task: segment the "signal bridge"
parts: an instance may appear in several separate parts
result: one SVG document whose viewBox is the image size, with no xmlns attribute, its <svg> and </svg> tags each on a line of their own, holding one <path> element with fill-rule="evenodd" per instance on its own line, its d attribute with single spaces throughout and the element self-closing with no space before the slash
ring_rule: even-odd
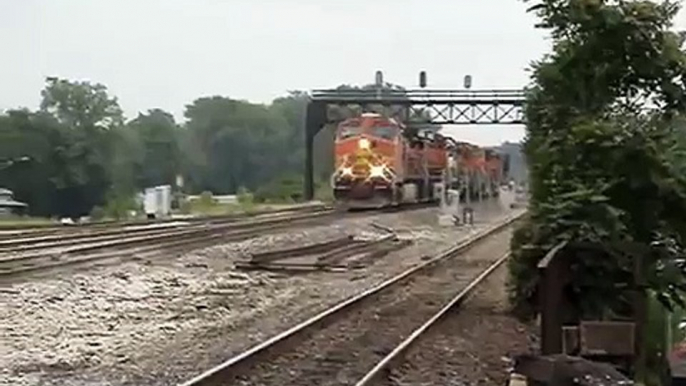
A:
<svg viewBox="0 0 686 386">
<path fill-rule="evenodd" d="M 354 90 L 314 90 L 307 108 L 306 127 L 306 160 L 304 193 L 306 200 L 311 200 L 314 195 L 313 170 L 313 151 L 314 137 L 325 125 L 337 123 L 345 118 L 363 112 L 373 111 L 394 118 L 408 126 L 441 125 L 464 125 L 523 124 L 523 109 L 525 101 L 525 90 L 433 90 L 427 89 L 391 90 L 378 87 L 374 89 Z"/>
</svg>

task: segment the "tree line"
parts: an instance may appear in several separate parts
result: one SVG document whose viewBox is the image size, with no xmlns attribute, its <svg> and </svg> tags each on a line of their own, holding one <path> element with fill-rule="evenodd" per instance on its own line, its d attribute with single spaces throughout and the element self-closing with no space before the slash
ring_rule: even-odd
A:
<svg viewBox="0 0 686 386">
<path fill-rule="evenodd" d="M 134 195 L 146 187 L 167 184 L 175 186 L 178 176 L 182 177 L 183 193 L 196 194 L 209 191 L 215 194 L 232 194 L 248 190 L 257 201 L 272 201 L 299 200 L 302 196 L 304 161 L 304 123 L 309 94 L 301 91 L 292 91 L 268 104 L 257 104 L 222 96 L 200 97 L 184 107 L 184 123 L 176 122 L 173 115 L 161 109 L 151 109 L 127 121 L 115 96 L 110 95 L 106 86 L 98 83 L 55 78 L 47 78 L 38 110 L 20 109 L 10 110 L 0 114 L 0 186 L 13 190 L 17 199 L 29 204 L 29 214 L 39 216 L 81 216 L 89 214 L 95 208 L 120 215 L 135 207 Z M 316 186 L 325 194 L 333 167 L 333 143 L 334 127 L 326 126 L 315 138 L 314 158 Z M 359 113 L 360 109 L 331 108 L 331 116 L 340 119 Z M 375 85 L 354 86 L 341 84 L 336 90 L 371 90 Z M 388 83 L 382 85 L 382 92 L 405 92 L 402 87 Z M 427 116 L 417 116 L 414 120 L 427 121 Z M 382 106 L 369 106 L 374 112 Z"/>
<path fill-rule="evenodd" d="M 201 97 L 186 106 L 184 114 L 186 123 L 177 123 L 172 114 L 160 109 L 152 109 L 127 121 L 116 97 L 110 95 L 106 86 L 96 83 L 49 78 L 41 94 L 41 104 L 37 110 L 21 109 L 10 110 L 0 114 L 0 186 L 13 190 L 17 199 L 29 204 L 29 214 L 39 216 L 80 216 L 89 214 L 95 208 L 127 209 L 132 207 L 135 194 L 146 187 L 164 184 L 175 185 L 177 176 L 183 176 L 184 193 L 198 193 L 210 191 L 216 194 L 232 194 L 242 188 L 252 191 L 259 200 L 297 200 L 301 194 L 304 151 L 303 127 L 308 94 L 295 91 L 268 104 L 256 104 L 221 96 Z M 324 138 L 318 141 L 317 162 L 323 182 L 331 157 Z"/>
</svg>

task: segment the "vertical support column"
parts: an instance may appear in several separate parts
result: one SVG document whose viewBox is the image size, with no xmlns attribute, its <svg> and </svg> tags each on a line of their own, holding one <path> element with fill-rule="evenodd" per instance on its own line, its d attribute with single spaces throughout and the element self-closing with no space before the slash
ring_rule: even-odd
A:
<svg viewBox="0 0 686 386">
<path fill-rule="evenodd" d="M 304 197 L 306 201 L 311 201 L 314 197 L 314 185 L 313 148 L 314 136 L 309 134 L 309 130 L 306 130 L 305 147 L 305 167 L 304 190 Z"/>
<path fill-rule="evenodd" d="M 305 123 L 305 148 L 304 193 L 304 200 L 309 201 L 314 198 L 314 174 L 313 157 L 314 137 L 321 129 L 326 122 L 327 108 L 326 104 L 319 102 L 311 102 L 307 104 Z"/>
</svg>

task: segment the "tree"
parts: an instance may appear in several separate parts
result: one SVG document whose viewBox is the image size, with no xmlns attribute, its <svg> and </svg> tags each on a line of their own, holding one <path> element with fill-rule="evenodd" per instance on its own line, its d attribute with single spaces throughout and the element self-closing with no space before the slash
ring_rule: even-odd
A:
<svg viewBox="0 0 686 386">
<path fill-rule="evenodd" d="M 52 114 L 63 124 L 74 129 L 99 130 L 105 130 L 121 125 L 123 121 L 123 114 L 116 98 L 110 97 L 105 86 L 101 84 L 92 84 L 88 82 L 76 82 L 58 78 L 48 78 L 46 87 L 42 92 L 41 109 Z"/>
<path fill-rule="evenodd" d="M 179 147 L 180 135 L 179 128 L 171 114 L 159 109 L 154 109 L 145 114 L 141 114 L 127 125 L 135 134 L 143 152 L 141 162 L 138 168 L 138 175 L 136 179 L 136 183 L 139 188 L 174 183 L 176 175 L 180 173 L 182 155 Z"/>
<path fill-rule="evenodd" d="M 25 156 L 31 161 L 15 165 L 0 171 L 0 183 L 15 190 L 17 198 L 28 202 L 31 215 L 45 215 L 77 216 L 89 213 L 93 205 L 101 205 L 110 187 L 114 169 L 118 171 L 111 162 L 115 133 L 122 120 L 122 113 L 115 99 L 108 95 L 104 86 L 85 82 L 73 82 L 61 79 L 49 79 L 42 93 L 41 111 L 33 113 L 27 110 L 11 111 L 0 117 L 0 151 L 10 157 Z"/>
<path fill-rule="evenodd" d="M 186 128 L 188 137 L 185 141 L 189 155 L 189 181 L 196 191 L 209 190 L 219 193 L 234 193 L 242 185 L 253 191 L 261 182 L 269 181 L 287 167 L 283 162 L 285 156 L 293 153 L 293 149 L 284 145 L 284 129 L 289 126 L 284 118 L 266 106 L 216 96 L 198 99 L 188 106 L 185 114 L 188 121 Z"/>
<path fill-rule="evenodd" d="M 528 219 L 513 235 L 510 289 L 511 299 L 520 316 L 532 316 L 536 314 L 537 263 L 559 241 L 571 241 L 572 249 L 581 242 L 595 246 L 594 255 L 576 254 L 572 266 L 571 292 L 578 316 L 583 319 L 599 319 L 637 316 L 641 321 L 652 308 L 641 306 L 656 298 L 664 307 L 683 306 L 682 296 L 686 286 L 684 260 L 684 243 L 686 235 L 686 217 L 685 140 L 679 129 L 686 104 L 686 56 L 681 49 L 683 38 L 668 30 L 679 7 L 673 2 L 590 0 L 536 0 L 530 9 L 541 21 L 538 26 L 549 30 L 553 38 L 553 52 L 534 64 L 525 113 L 527 128 L 525 151 L 529 168 L 531 199 Z M 642 354 L 637 364 L 637 378 L 644 383 L 653 383 L 646 374 L 659 374 L 666 366 L 657 343 L 648 340 L 665 335 L 657 332 L 665 329 L 658 314 L 652 314 L 647 325 L 640 323 Z"/>
<path fill-rule="evenodd" d="M 686 181 L 682 172 L 684 164 L 674 164 L 685 148 L 675 135 L 676 117 L 683 113 L 686 102 L 686 57 L 681 49 L 682 38 L 668 29 L 678 8 L 674 2 L 573 0 L 538 0 L 530 8 L 541 20 L 539 27 L 550 30 L 553 38 L 553 52 L 534 64 L 526 108 L 527 134 L 525 148 L 530 174 L 531 199 L 528 219 L 512 239 L 513 258 L 511 264 L 511 297 L 516 309 L 528 317 L 536 312 L 537 262 L 560 240 L 591 242 L 602 247 L 603 259 L 575 261 L 574 288 L 583 317 L 602 317 L 611 314 L 627 314 L 627 289 L 651 290 L 667 306 L 682 303 L 680 292 L 686 288 L 684 267 L 678 262 L 683 255 L 686 232 Z M 637 261 L 645 269 L 647 284 L 643 287 L 634 282 L 633 269 Z M 654 110 L 645 111 L 650 104 Z"/>
<path fill-rule="evenodd" d="M 111 161 L 112 157 L 111 136 L 109 131 L 120 126 L 123 121 L 123 115 L 116 98 L 109 96 L 104 85 L 87 82 L 76 82 L 55 78 L 48 78 L 46 87 L 42 92 L 41 110 L 55 117 L 63 129 L 64 135 L 69 138 L 68 144 L 62 150 L 68 164 L 67 172 L 69 177 L 63 180 L 64 186 L 59 190 L 58 199 L 66 205 L 59 214 L 73 216 L 84 215 L 90 212 L 93 206 L 103 204 L 110 185 L 113 172 Z"/>
<path fill-rule="evenodd" d="M 13 190 L 16 198 L 29 204 L 29 210 L 32 214 L 45 216 L 54 214 L 63 208 L 63 204 L 54 199 L 60 188 L 66 186 L 66 180 L 69 176 L 61 165 L 66 165 L 67 161 L 64 150 L 68 145 L 68 138 L 57 121 L 51 115 L 40 113 L 33 113 L 27 110 L 10 110 L 4 115 L 0 115 L 0 154 L 9 159 L 17 159 L 25 157 L 26 161 L 0 166 L 0 186 L 9 188 Z"/>
</svg>

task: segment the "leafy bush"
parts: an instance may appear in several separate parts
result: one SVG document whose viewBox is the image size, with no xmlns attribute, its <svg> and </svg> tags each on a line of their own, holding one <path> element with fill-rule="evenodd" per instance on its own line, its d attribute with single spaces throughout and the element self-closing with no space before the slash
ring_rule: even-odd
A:
<svg viewBox="0 0 686 386">
<path fill-rule="evenodd" d="M 285 203 L 289 203 L 301 201 L 303 197 L 303 180 L 301 176 L 286 175 L 257 189 L 254 198 L 256 202 Z"/>
<path fill-rule="evenodd" d="M 104 210 L 105 217 L 111 218 L 117 220 L 126 219 L 130 217 L 130 212 L 135 210 L 140 209 L 134 198 L 129 196 L 115 195 L 110 195 L 105 205 Z"/>
<path fill-rule="evenodd" d="M 90 214 L 90 218 L 94 221 L 99 221 L 104 219 L 106 214 L 104 209 L 100 206 L 96 206 L 91 210 Z"/>
<path fill-rule="evenodd" d="M 591 242 L 601 247 L 599 258 L 574 261 L 573 288 L 585 317 L 601 317 L 610 311 L 621 312 L 629 290 L 637 287 L 633 277 L 634 264 L 639 260 L 646 272 L 647 285 L 665 305 L 682 303 L 680 291 L 686 288 L 685 273 L 677 258 L 683 256 L 686 233 L 686 181 L 675 161 L 685 148 L 675 135 L 675 117 L 683 113 L 685 105 L 686 56 L 680 49 L 682 38 L 667 30 L 678 8 L 674 3 L 563 0 L 541 0 L 530 7 L 541 19 L 540 26 L 551 30 L 553 37 L 553 52 L 534 65 L 525 111 L 527 124 L 526 157 L 529 165 L 531 198 L 528 218 L 512 239 L 513 258 L 510 264 L 510 293 L 513 304 L 521 316 L 533 316 L 536 312 L 537 263 L 560 240 Z M 646 99 L 655 101 L 657 108 L 649 113 L 644 110 Z"/>
<path fill-rule="evenodd" d="M 212 192 L 206 191 L 204 191 L 200 194 L 198 202 L 200 206 L 212 206 L 216 204 L 217 203 L 213 196 Z"/>
<path fill-rule="evenodd" d="M 253 194 L 246 188 L 246 187 L 242 186 L 238 188 L 237 195 L 237 200 L 240 204 L 244 205 L 248 204 L 252 204 L 254 200 Z"/>
<path fill-rule="evenodd" d="M 189 201 L 184 199 L 179 201 L 179 209 L 180 213 L 185 214 L 190 214 L 192 211 L 193 206 L 192 205 Z"/>
</svg>

